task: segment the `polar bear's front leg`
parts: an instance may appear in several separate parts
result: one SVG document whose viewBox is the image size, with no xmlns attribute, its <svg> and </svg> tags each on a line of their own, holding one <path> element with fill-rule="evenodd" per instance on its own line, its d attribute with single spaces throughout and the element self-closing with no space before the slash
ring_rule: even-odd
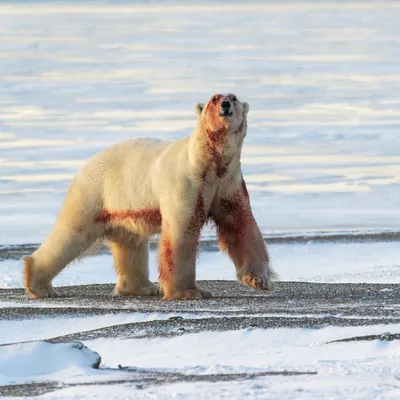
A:
<svg viewBox="0 0 400 400">
<path fill-rule="evenodd" d="M 217 198 L 212 210 L 213 218 L 217 226 L 217 231 L 221 250 L 227 252 L 234 263 L 237 271 L 237 279 L 248 286 L 258 289 L 268 290 L 272 289 L 272 283 L 271 278 L 275 277 L 275 273 L 270 266 L 268 254 L 264 240 L 252 213 L 248 193 L 244 181 L 242 181 L 242 186 L 235 191 L 231 196 Z"/>
<path fill-rule="evenodd" d="M 187 299 L 198 299 L 211 297 L 211 293 L 197 288 L 195 280 L 195 265 L 201 228 L 206 218 L 202 216 L 194 210 L 194 217 L 189 219 L 186 224 L 181 222 L 184 217 L 184 213 L 171 216 L 169 219 L 163 217 L 162 231 L 159 242 L 159 281 L 164 295 L 164 299 L 172 300 Z"/>
</svg>

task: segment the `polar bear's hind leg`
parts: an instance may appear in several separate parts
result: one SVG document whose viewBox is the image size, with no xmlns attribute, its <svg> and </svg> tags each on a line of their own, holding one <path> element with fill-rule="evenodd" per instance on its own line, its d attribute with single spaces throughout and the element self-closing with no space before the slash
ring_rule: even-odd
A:
<svg viewBox="0 0 400 400">
<path fill-rule="evenodd" d="M 56 297 L 58 296 L 57 292 L 54 289 L 50 281 L 37 279 L 37 274 L 34 270 L 34 258 L 31 256 L 26 256 L 24 259 L 24 286 L 28 294 L 35 298 Z"/>
<path fill-rule="evenodd" d="M 159 295 L 159 288 L 149 281 L 148 260 L 148 240 L 136 235 L 127 243 L 112 241 L 111 246 L 112 253 L 114 260 L 114 265 L 117 276 L 117 283 L 115 289 L 115 293 L 122 295 L 147 296 Z"/>
<path fill-rule="evenodd" d="M 60 224 L 54 228 L 52 232 L 39 249 L 30 256 L 25 257 L 24 262 L 24 285 L 27 293 L 36 298 L 56 297 L 57 295 L 51 283 L 54 277 L 71 262 L 82 254 L 94 241 L 96 237 L 86 231 L 78 232 L 71 232 L 67 229 L 60 226 Z"/>
</svg>

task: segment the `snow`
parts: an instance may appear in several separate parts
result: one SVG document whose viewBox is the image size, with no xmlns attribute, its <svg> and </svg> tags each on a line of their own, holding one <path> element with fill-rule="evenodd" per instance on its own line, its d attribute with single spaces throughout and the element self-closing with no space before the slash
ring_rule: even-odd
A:
<svg viewBox="0 0 400 400">
<path fill-rule="evenodd" d="M 129 375 L 125 372 L 116 370 L 119 364 L 144 371 L 177 372 L 189 375 L 209 375 L 279 371 L 318 372 L 317 375 L 265 377 L 244 381 L 209 383 L 205 382 L 177 383 L 159 387 L 151 386 L 136 392 L 135 386 L 131 386 L 129 395 L 125 384 L 106 385 L 105 392 L 99 392 L 99 386 L 84 386 L 85 396 L 105 395 L 110 392 L 111 397 L 123 396 L 169 398 L 175 395 L 179 398 L 218 398 L 223 393 L 224 398 L 242 398 L 246 393 L 254 398 L 273 398 L 290 399 L 297 393 L 301 393 L 301 398 L 318 399 L 322 393 L 333 398 L 393 398 L 400 393 L 398 381 L 400 374 L 400 345 L 398 341 L 388 342 L 377 341 L 327 344 L 332 340 L 363 334 L 380 333 L 384 330 L 399 331 L 400 324 L 348 328 L 328 327 L 316 330 L 304 329 L 274 329 L 270 330 L 252 329 L 224 332 L 206 332 L 185 335 L 169 339 L 164 338 L 150 339 L 98 339 L 84 343 L 88 348 L 70 344 L 54 344 L 46 342 L 29 342 L 0 347 L 0 385 L 37 381 L 59 381 L 83 385 L 93 382 L 121 381 Z M 54 397 L 81 398 L 83 391 L 72 387 L 66 389 L 61 388 L 48 395 Z M 97 360 L 97 351 L 102 357 L 102 369 L 98 371 L 91 369 Z"/>
<path fill-rule="evenodd" d="M 67 382 L 83 383 L 93 381 L 101 376 L 102 380 L 123 379 L 123 374 L 106 368 L 120 365 L 130 366 L 143 371 L 177 372 L 193 375 L 207 375 L 260 372 L 265 371 L 297 371 L 310 372 L 318 370 L 318 375 L 262 377 L 247 381 L 209 383 L 205 382 L 177 383 L 159 387 L 153 386 L 136 391 L 135 386 L 128 388 L 124 385 L 101 386 L 102 390 L 91 385 L 84 388 L 85 396 L 123 396 L 139 398 L 155 397 L 160 398 L 245 398 L 272 398 L 289 399 L 296 398 L 296 392 L 302 398 L 319 399 L 322 393 L 328 398 L 393 398 L 400 393 L 398 379 L 400 372 L 400 343 L 380 341 L 326 344 L 331 340 L 347 336 L 380 332 L 384 329 L 400 329 L 399 325 L 387 326 L 340 328 L 329 327 L 317 330 L 299 329 L 282 329 L 268 330 L 252 329 L 230 332 L 206 332 L 167 339 L 94 340 L 86 343 L 90 348 L 101 353 L 103 370 L 96 374 L 90 368 L 94 353 L 80 354 L 70 345 L 56 345 L 60 347 L 50 358 L 56 364 L 50 368 L 38 369 L 37 362 L 47 356 L 50 345 L 44 342 L 9 346 L 5 354 L 0 352 L 0 360 L 13 361 L 12 368 L 0 369 L 3 382 L 27 381 L 42 378 L 53 379 L 62 377 Z M 53 391 L 48 397 L 79 398 L 82 394 L 82 386 L 78 390 L 74 387 Z M 21 368 L 19 357 L 23 357 L 25 367 Z M 23 371 L 23 376 L 19 376 L 15 371 Z M 0 351 L 7 347 L 0 347 Z"/>
<path fill-rule="evenodd" d="M 52 343 L 39 341 L 37 342 L 31 342 L 0 346 L 0 385 L 5 385 L 36 381 L 44 381 L 59 380 L 67 377 L 71 378 L 77 375 L 82 375 L 92 369 L 93 365 L 98 364 L 99 357 L 96 353 L 85 347 L 78 344 L 62 343 Z"/>
<path fill-rule="evenodd" d="M 353 327 L 347 328 L 329 327 L 316 330 L 306 329 L 276 329 L 266 330 L 249 328 L 245 330 L 222 332 L 206 332 L 184 335 L 172 338 L 111 340 L 107 338 L 84 342 L 87 346 L 102 354 L 102 365 L 109 367 L 116 367 L 120 364 L 124 366 L 135 366 L 141 368 L 181 369 L 186 373 L 225 373 L 254 372 L 262 370 L 275 370 L 318 371 L 327 361 L 350 363 L 356 361 L 360 363 L 368 358 L 384 359 L 393 358 L 393 367 L 398 363 L 396 371 L 400 374 L 400 345 L 398 341 L 380 343 L 379 341 L 365 342 L 356 342 L 348 344 L 336 343 L 327 345 L 326 342 L 347 337 L 399 330 L 400 325 L 379 325 L 371 327 Z M 342 351 L 347 347 L 351 347 L 351 354 Z"/>
</svg>

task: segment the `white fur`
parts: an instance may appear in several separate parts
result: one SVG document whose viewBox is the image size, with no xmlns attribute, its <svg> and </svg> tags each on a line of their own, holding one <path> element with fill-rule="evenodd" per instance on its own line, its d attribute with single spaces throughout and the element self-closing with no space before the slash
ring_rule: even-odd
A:
<svg viewBox="0 0 400 400">
<path fill-rule="evenodd" d="M 52 279 L 69 263 L 79 256 L 101 237 L 111 241 L 117 277 L 116 291 L 121 294 L 152 295 L 159 293 L 157 287 L 148 281 L 148 240 L 151 235 L 161 232 L 160 267 L 164 269 L 160 276 L 160 282 L 165 298 L 193 298 L 210 297 L 209 293 L 198 289 L 195 284 L 195 268 L 196 250 L 199 234 L 196 216 L 203 213 L 217 221 L 219 199 L 234 199 L 242 186 L 240 162 L 241 149 L 247 126 L 246 117 L 249 108 L 247 103 L 232 100 L 235 95 L 224 95 L 215 103 L 209 103 L 208 113 L 204 104 L 198 104 L 195 109 L 198 116 L 198 123 L 191 136 L 172 142 L 150 139 L 134 139 L 119 143 L 95 155 L 75 176 L 69 188 L 63 206 L 53 229 L 38 250 L 25 260 L 25 285 L 27 292 L 36 297 L 47 297 L 57 295 L 51 285 Z M 272 274 L 267 257 L 254 255 L 265 245 L 255 223 L 250 228 L 256 251 L 245 245 L 248 255 L 246 265 L 236 265 L 238 278 L 250 286 L 266 289 L 271 287 L 270 278 Z M 230 118 L 220 117 L 221 104 L 224 99 L 231 102 L 233 114 Z M 150 213 L 155 220 L 158 209 L 162 218 L 161 226 L 149 221 L 147 216 L 132 216 L 129 212 Z M 209 131 L 215 132 L 224 129 L 227 135 L 214 146 Z M 234 255 L 228 247 L 228 252 L 236 264 Z M 257 282 L 250 283 L 254 277 Z"/>
</svg>

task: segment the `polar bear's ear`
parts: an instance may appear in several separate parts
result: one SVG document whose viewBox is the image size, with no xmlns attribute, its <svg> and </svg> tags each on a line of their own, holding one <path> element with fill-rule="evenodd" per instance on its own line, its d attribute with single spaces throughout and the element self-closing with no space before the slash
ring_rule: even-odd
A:
<svg viewBox="0 0 400 400">
<path fill-rule="evenodd" d="M 198 103 L 197 105 L 196 103 L 195 110 L 195 111 L 198 117 L 200 117 L 201 114 L 204 107 L 204 103 Z"/>
<path fill-rule="evenodd" d="M 247 102 L 243 102 L 242 104 L 244 109 L 245 114 L 247 114 L 249 110 L 249 104 Z"/>
</svg>

